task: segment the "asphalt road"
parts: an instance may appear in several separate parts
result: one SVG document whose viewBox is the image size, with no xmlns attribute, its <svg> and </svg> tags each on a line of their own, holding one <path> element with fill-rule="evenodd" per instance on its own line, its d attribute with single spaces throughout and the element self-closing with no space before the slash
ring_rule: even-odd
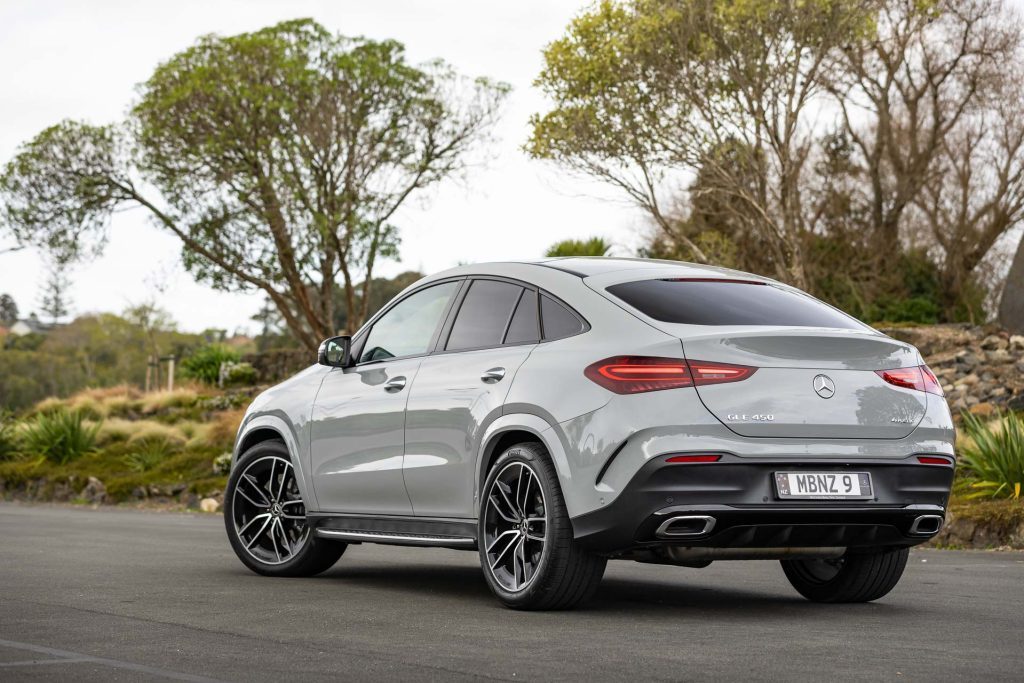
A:
<svg viewBox="0 0 1024 683">
<path fill-rule="evenodd" d="M 560 613 L 519 613 L 503 609 L 488 593 L 474 553 L 353 545 L 334 569 L 315 579 L 268 579 L 248 573 L 230 552 L 219 516 L 208 516 L 0 504 L 0 680 L 204 680 L 267 681 L 496 678 L 511 680 L 698 679 L 760 679 L 1019 680 L 1024 663 L 1024 553 L 916 551 L 901 584 L 888 597 L 869 605 L 819 606 L 804 601 L 790 588 L 776 562 L 721 562 L 703 570 L 611 562 L 598 598 L 586 609 Z"/>
</svg>

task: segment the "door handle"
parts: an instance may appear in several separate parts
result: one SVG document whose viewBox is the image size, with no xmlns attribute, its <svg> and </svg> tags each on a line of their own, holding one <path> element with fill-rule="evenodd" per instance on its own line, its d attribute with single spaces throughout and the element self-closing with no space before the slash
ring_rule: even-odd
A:
<svg viewBox="0 0 1024 683">
<path fill-rule="evenodd" d="M 486 383 L 496 383 L 503 379 L 505 372 L 505 368 L 501 367 L 495 367 L 484 372 L 481 376 L 481 380 Z"/>
<path fill-rule="evenodd" d="M 385 383 L 384 387 L 386 391 L 394 393 L 402 390 L 406 384 L 406 378 L 403 376 L 398 376 Z"/>
</svg>

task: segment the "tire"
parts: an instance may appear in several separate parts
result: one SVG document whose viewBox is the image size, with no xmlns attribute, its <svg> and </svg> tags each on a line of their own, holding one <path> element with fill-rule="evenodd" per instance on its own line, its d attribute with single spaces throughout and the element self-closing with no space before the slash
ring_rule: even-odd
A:
<svg viewBox="0 0 1024 683">
<path fill-rule="evenodd" d="M 860 554 L 848 554 L 836 561 L 818 560 L 783 560 L 781 564 L 788 579 L 795 589 L 808 600 L 827 603 L 845 603 L 868 602 L 881 598 L 894 588 L 903 574 L 909 555 L 909 548 L 900 548 Z"/>
<path fill-rule="evenodd" d="M 238 558 L 252 571 L 261 575 L 293 577 L 317 575 L 333 566 L 344 552 L 347 545 L 317 537 L 306 523 L 305 505 L 295 479 L 294 470 L 287 447 L 282 441 L 272 440 L 256 444 L 242 455 L 230 475 L 224 501 L 224 521 L 230 543 Z"/>
<path fill-rule="evenodd" d="M 484 576 L 492 592 L 507 607 L 524 610 L 547 610 L 571 608 L 588 600 L 596 591 L 603 575 L 607 560 L 586 551 L 576 543 L 554 467 L 543 446 L 538 443 L 520 443 L 506 450 L 492 466 L 482 490 L 478 529 L 478 545 Z"/>
</svg>

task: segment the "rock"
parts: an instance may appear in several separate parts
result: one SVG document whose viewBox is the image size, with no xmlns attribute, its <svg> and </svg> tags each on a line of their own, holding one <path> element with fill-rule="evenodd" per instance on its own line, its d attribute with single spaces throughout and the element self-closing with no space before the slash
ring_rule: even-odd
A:
<svg viewBox="0 0 1024 683">
<path fill-rule="evenodd" d="M 145 487 L 141 486 L 136 486 L 131 493 L 132 497 L 138 500 L 142 500 L 148 498 L 148 493 Z"/>
<path fill-rule="evenodd" d="M 976 366 L 979 362 L 979 357 L 967 351 L 962 352 L 957 354 L 956 360 L 958 364 L 967 366 L 968 368 Z"/>
<path fill-rule="evenodd" d="M 201 511 L 209 513 L 214 513 L 218 511 L 220 504 L 216 499 L 207 497 L 209 498 L 203 498 L 199 503 L 199 507 Z"/>
<path fill-rule="evenodd" d="M 980 345 L 982 349 L 988 351 L 998 349 L 1005 349 L 1008 345 L 1008 341 L 1000 336 L 992 334 L 986 337 L 985 338 Z"/>
<path fill-rule="evenodd" d="M 57 502 L 68 502 L 73 496 L 73 490 L 69 482 L 59 482 L 54 485 L 52 495 L 52 499 Z"/>
<path fill-rule="evenodd" d="M 970 407 L 969 412 L 973 415 L 981 417 L 991 417 L 996 413 L 996 409 L 990 402 L 982 402 Z"/>
<path fill-rule="evenodd" d="M 198 508 L 201 499 L 195 493 L 188 491 L 180 493 L 179 500 L 182 505 L 187 508 Z"/>
<path fill-rule="evenodd" d="M 976 523 L 967 519 L 957 518 L 947 522 L 946 527 L 951 544 L 952 543 L 969 546 L 973 540 L 976 529 Z"/>
<path fill-rule="evenodd" d="M 1012 335 L 1009 339 L 1009 345 L 1012 350 L 1024 351 L 1024 335 Z"/>
<path fill-rule="evenodd" d="M 1014 356 L 1008 351 L 1004 349 L 996 349 L 998 350 L 986 351 L 985 356 L 988 362 L 996 364 L 1006 364 L 1011 362 L 1014 360 Z"/>
<path fill-rule="evenodd" d="M 977 525 L 972 542 L 975 548 L 988 548 L 1000 545 L 1000 534 L 988 526 Z"/>
<path fill-rule="evenodd" d="M 959 384 L 969 386 L 973 386 L 979 382 L 979 375 L 971 373 L 967 375 L 960 379 Z"/>
<path fill-rule="evenodd" d="M 101 504 L 105 502 L 107 497 L 107 491 L 105 485 L 97 478 L 89 476 L 86 487 L 81 491 L 80 496 L 88 502 L 94 504 Z"/>
<path fill-rule="evenodd" d="M 1024 393 L 1019 393 L 1010 398 L 1006 403 L 1006 407 L 1010 410 L 1024 412 Z"/>
<path fill-rule="evenodd" d="M 1012 546 L 1016 548 L 1024 548 L 1024 521 L 1009 535 L 1009 541 Z"/>
</svg>

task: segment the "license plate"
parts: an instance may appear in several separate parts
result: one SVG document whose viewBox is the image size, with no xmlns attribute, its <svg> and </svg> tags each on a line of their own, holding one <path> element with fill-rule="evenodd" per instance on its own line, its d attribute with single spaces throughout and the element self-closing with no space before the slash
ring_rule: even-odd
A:
<svg viewBox="0 0 1024 683">
<path fill-rule="evenodd" d="M 776 472 L 774 476 L 778 497 L 782 499 L 809 499 L 828 500 L 869 499 L 873 497 L 870 473 L 840 472 Z"/>
</svg>

